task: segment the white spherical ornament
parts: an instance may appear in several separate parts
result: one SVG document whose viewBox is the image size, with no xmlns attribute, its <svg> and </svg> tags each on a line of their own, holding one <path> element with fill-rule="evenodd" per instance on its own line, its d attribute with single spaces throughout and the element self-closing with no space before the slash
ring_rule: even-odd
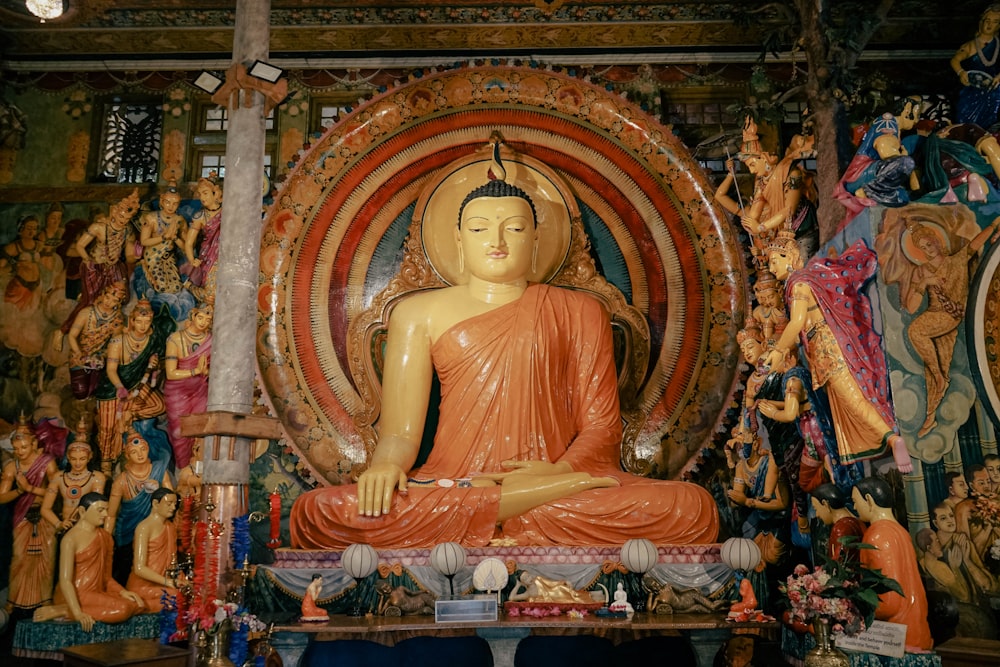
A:
<svg viewBox="0 0 1000 667">
<path fill-rule="evenodd" d="M 341 557 L 341 565 L 348 574 L 355 579 L 363 579 L 367 577 L 375 571 L 378 565 L 378 555 L 375 549 L 371 546 L 367 544 L 352 544 L 346 548 Z"/>
<path fill-rule="evenodd" d="M 650 540 L 643 538 L 634 538 L 626 541 L 623 545 L 620 554 L 620 561 L 629 571 L 641 574 L 645 573 L 652 569 L 658 561 L 658 551 L 656 547 Z"/>
<path fill-rule="evenodd" d="M 749 571 L 755 568 L 760 563 L 761 555 L 759 547 L 753 540 L 746 538 L 730 538 L 722 544 L 720 554 L 722 561 L 734 570 Z"/>
<path fill-rule="evenodd" d="M 466 551 L 458 542 L 446 542 L 437 545 L 431 550 L 429 558 L 432 566 L 438 573 L 447 576 L 456 575 L 465 564 L 466 560 Z"/>
</svg>

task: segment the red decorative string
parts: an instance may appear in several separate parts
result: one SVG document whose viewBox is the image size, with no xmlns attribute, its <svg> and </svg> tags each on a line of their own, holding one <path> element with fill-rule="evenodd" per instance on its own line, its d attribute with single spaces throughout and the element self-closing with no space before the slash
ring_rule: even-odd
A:
<svg viewBox="0 0 1000 667">
<path fill-rule="evenodd" d="M 190 554 L 192 545 L 192 520 L 194 505 L 194 496 L 186 496 L 182 501 L 178 519 L 178 528 L 179 550 L 185 554 Z"/>
<path fill-rule="evenodd" d="M 276 488 L 269 496 L 269 515 L 270 523 L 269 540 L 267 544 L 268 547 L 273 549 L 281 547 L 280 534 L 281 497 Z"/>
<path fill-rule="evenodd" d="M 205 584 L 203 592 L 203 597 L 206 608 L 210 604 L 214 614 L 214 602 L 217 596 L 217 590 L 219 582 L 220 566 L 220 537 L 224 528 L 221 523 L 210 520 L 206 546 L 205 569 Z"/>
<path fill-rule="evenodd" d="M 192 581 L 194 596 L 194 607 L 199 610 L 205 610 L 206 574 L 206 559 L 208 550 L 207 545 L 208 525 L 204 522 L 199 521 L 195 526 L 195 533 L 196 543 L 203 546 L 194 552 L 193 572 Z"/>
</svg>

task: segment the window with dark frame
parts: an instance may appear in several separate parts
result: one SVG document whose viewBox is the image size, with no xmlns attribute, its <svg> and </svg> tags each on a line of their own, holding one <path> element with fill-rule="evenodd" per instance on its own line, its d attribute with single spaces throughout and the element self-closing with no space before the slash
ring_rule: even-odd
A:
<svg viewBox="0 0 1000 667">
<path fill-rule="evenodd" d="M 196 103 L 196 113 L 197 125 L 189 141 L 188 160 L 188 174 L 192 181 L 214 174 L 224 179 L 225 173 L 226 133 L 228 129 L 229 114 L 227 108 L 216 105 L 206 98 Z M 277 145 L 275 111 L 271 110 L 265 120 L 266 138 L 265 142 L 264 169 L 267 176 L 271 178 Z"/>
<path fill-rule="evenodd" d="M 97 179 L 116 183 L 139 183 L 154 182 L 158 179 L 160 152 L 162 137 L 162 109 L 159 101 L 131 101 L 116 97 L 106 104 L 102 115 L 101 142 L 98 154 Z"/>
</svg>

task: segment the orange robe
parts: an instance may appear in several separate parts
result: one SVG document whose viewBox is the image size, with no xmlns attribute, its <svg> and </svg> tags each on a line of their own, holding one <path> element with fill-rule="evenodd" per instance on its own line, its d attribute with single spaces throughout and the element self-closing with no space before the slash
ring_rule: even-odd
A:
<svg viewBox="0 0 1000 667">
<path fill-rule="evenodd" d="M 876 619 L 908 626 L 905 643 L 909 650 L 915 648 L 931 650 L 933 643 L 927 620 L 928 606 L 925 590 L 918 567 L 916 555 L 910 535 L 900 524 L 892 520 L 885 519 L 873 522 L 864 533 L 863 542 L 877 548 L 860 550 L 861 564 L 870 569 L 881 569 L 883 574 L 896 580 L 905 595 L 889 592 L 881 595 L 876 614 Z"/>
<path fill-rule="evenodd" d="M 111 573 L 114 543 L 110 533 L 99 527 L 90 543 L 75 554 L 73 585 L 82 611 L 103 623 L 117 623 L 124 622 L 137 613 L 139 609 L 135 602 L 120 595 L 124 588 L 112 578 Z M 66 604 L 61 588 L 57 586 L 53 604 Z"/>
<path fill-rule="evenodd" d="M 150 539 L 147 548 L 147 566 L 159 574 L 165 574 L 176 554 L 177 539 L 176 534 L 176 529 L 172 521 L 165 521 L 164 529 L 158 537 Z M 145 612 L 158 612 L 161 608 L 161 598 L 165 590 L 170 595 L 177 596 L 177 589 L 152 582 L 139 576 L 134 571 L 129 574 L 125 589 L 136 593 L 145 601 L 146 607 Z"/>
<path fill-rule="evenodd" d="M 518 301 L 465 321 L 445 332 L 432 346 L 432 359 L 441 384 L 442 399 L 436 441 L 425 465 L 410 472 L 411 482 L 407 494 L 396 494 L 392 511 L 381 517 L 358 517 L 355 485 L 328 487 L 304 493 L 293 505 L 290 521 L 292 547 L 312 549 L 342 549 L 353 543 L 369 543 L 377 548 L 430 547 L 444 541 L 458 541 L 469 546 L 487 546 L 496 529 L 501 487 L 475 488 L 462 486 L 460 480 L 482 472 L 500 472 L 502 460 L 567 461 L 574 470 L 620 479 L 619 488 L 592 489 L 533 509 L 501 524 L 502 535 L 524 545 L 579 545 L 620 544 L 628 538 L 644 537 L 661 544 L 713 543 L 719 530 L 715 501 L 705 489 L 690 483 L 652 480 L 622 472 L 619 464 L 622 433 L 611 332 L 607 315 L 598 302 L 584 293 L 542 285 L 532 285 Z M 439 480 L 459 481 L 456 486 L 441 487 Z"/>
</svg>

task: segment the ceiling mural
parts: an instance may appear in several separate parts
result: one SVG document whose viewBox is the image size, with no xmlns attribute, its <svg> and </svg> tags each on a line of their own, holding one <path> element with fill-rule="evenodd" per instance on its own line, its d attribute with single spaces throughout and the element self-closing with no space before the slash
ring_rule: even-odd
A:
<svg viewBox="0 0 1000 667">
<path fill-rule="evenodd" d="M 763 35 L 782 22 L 781 3 L 761 3 L 751 0 L 676 0 L 665 2 L 599 2 L 587 0 L 492 0 L 357 2 L 346 0 L 272 0 L 270 50 L 273 57 L 305 58 L 420 55 L 435 56 L 482 54 L 527 55 L 534 53 L 626 53 L 644 58 L 659 54 L 700 52 L 756 54 Z M 132 58 L 211 59 L 231 54 L 236 0 L 70 0 L 65 16 L 42 23 L 26 11 L 23 0 L 0 0 L 0 34 L 4 59 L 21 64 L 32 60 L 47 68 L 70 67 L 91 60 Z M 896 0 L 888 20 L 872 41 L 873 47 L 884 46 L 890 52 L 908 53 L 953 48 L 970 36 L 985 3 L 978 0 L 956 0 L 947 4 L 947 12 L 936 0 Z"/>
</svg>

